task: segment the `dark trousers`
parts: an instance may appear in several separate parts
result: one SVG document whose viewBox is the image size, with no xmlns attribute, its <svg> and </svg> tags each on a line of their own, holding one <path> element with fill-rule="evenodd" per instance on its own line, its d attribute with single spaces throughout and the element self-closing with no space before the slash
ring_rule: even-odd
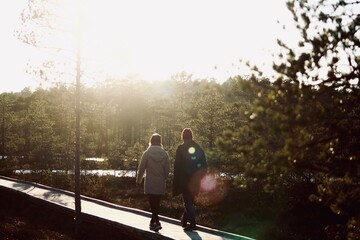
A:
<svg viewBox="0 0 360 240">
<path fill-rule="evenodd" d="M 183 216 L 183 220 L 190 223 L 190 225 L 194 226 L 196 225 L 195 218 L 195 213 L 194 200 L 194 196 L 191 194 L 187 193 L 183 193 L 182 196 L 183 196 L 184 206 L 185 210 Z"/>
<path fill-rule="evenodd" d="M 147 194 L 152 214 L 151 223 L 158 222 L 159 222 L 159 217 L 158 217 L 160 205 L 161 195 L 153 194 Z"/>
</svg>

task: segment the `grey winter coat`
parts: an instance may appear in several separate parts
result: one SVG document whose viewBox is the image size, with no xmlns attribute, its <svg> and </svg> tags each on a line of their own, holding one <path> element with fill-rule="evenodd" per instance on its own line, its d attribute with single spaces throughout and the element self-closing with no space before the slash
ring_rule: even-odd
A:
<svg viewBox="0 0 360 240">
<path fill-rule="evenodd" d="M 142 156 L 139 164 L 137 177 L 136 181 L 140 184 L 145 174 L 145 178 L 144 191 L 145 194 L 164 194 L 166 189 L 166 178 L 168 177 L 170 169 L 170 162 L 168 154 L 161 146 L 150 145 L 147 149 Z"/>
</svg>

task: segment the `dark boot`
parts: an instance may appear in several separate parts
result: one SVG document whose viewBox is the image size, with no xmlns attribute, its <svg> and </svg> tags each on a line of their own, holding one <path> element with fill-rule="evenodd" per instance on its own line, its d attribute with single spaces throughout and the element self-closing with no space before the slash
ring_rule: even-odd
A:
<svg viewBox="0 0 360 240">
<path fill-rule="evenodd" d="M 184 228 L 184 231 L 192 231 L 197 230 L 197 229 L 196 225 L 192 224 L 189 225 Z"/>
</svg>

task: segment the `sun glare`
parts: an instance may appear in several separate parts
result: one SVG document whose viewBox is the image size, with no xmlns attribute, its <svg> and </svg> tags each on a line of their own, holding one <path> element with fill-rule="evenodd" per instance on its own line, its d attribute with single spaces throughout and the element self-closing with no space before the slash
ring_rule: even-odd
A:
<svg viewBox="0 0 360 240">
<path fill-rule="evenodd" d="M 229 0 L 225 1 L 215 0 L 183 0 L 179 1 L 155 0 L 151 1 L 139 0 L 76 0 L 50 1 L 50 10 L 54 13 L 54 17 L 57 27 L 60 31 L 49 38 L 47 43 L 53 47 L 58 47 L 66 50 L 50 53 L 39 49 L 38 57 L 44 54 L 43 58 L 56 57 L 74 64 L 76 48 L 76 37 L 79 30 L 81 38 L 81 66 L 85 72 L 83 82 L 92 81 L 101 81 L 110 76 L 120 78 L 130 75 L 138 75 L 145 80 L 166 80 L 176 73 L 184 71 L 198 78 L 211 78 L 221 82 L 233 75 L 247 75 L 239 60 L 249 61 L 260 65 L 265 62 L 271 67 L 271 55 L 275 50 L 276 38 L 280 37 L 281 26 L 276 25 L 277 20 L 284 22 L 288 21 L 290 15 L 286 9 L 285 3 L 281 0 L 264 1 L 260 0 L 248 1 Z M 80 17 L 80 29 L 75 24 Z M 79 3 L 78 10 L 75 3 Z M 275 13 L 268 9 L 274 9 Z"/>
<path fill-rule="evenodd" d="M 162 0 L 148 1 L 124 1 L 100 0 L 86 1 L 82 0 L 80 5 L 81 21 L 81 46 L 83 63 L 85 68 L 96 69 L 109 75 L 118 77 L 134 73 L 140 74 L 144 78 L 154 79 L 158 76 L 165 77 L 181 71 L 185 71 L 208 77 L 220 77 L 219 73 L 231 75 L 231 69 L 238 72 L 239 59 L 265 61 L 270 60 L 269 41 L 275 42 L 276 38 L 267 25 L 269 19 L 260 19 L 271 17 L 271 21 L 276 22 L 275 17 L 268 13 L 267 4 L 259 5 L 250 2 L 228 1 L 177 1 L 171 2 Z M 71 19 L 76 15 L 72 1 L 68 1 L 63 7 L 61 12 L 72 15 Z M 75 24 L 70 21 L 68 25 L 69 29 L 73 30 Z M 272 6 L 279 1 L 272 1 Z M 264 35 L 268 41 L 264 41 Z"/>
</svg>

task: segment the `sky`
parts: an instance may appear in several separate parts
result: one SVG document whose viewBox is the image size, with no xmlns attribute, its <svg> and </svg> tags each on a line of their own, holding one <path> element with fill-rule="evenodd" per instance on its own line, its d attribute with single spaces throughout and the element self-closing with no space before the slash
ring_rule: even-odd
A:
<svg viewBox="0 0 360 240">
<path fill-rule="evenodd" d="M 240 60 L 249 61 L 263 68 L 266 73 L 271 74 L 272 55 L 277 53 L 276 39 L 280 38 L 291 45 L 296 42 L 296 35 L 290 13 L 287 9 L 284 0 L 142 0 L 80 0 L 81 30 L 81 64 L 85 73 L 81 81 L 88 85 L 103 81 L 106 77 L 121 78 L 132 76 L 149 81 L 169 79 L 172 75 L 184 71 L 196 78 L 207 78 L 222 82 L 232 76 L 239 75 L 245 76 L 249 73 L 242 65 Z M 58 59 L 72 65 L 75 61 L 76 33 L 76 8 L 72 0 L 63 0 L 52 6 L 56 15 L 61 17 L 57 23 L 63 31 L 44 40 L 45 45 L 58 46 L 71 50 L 61 52 L 30 46 L 17 39 L 15 32 L 22 29 L 20 15 L 27 4 L 27 0 L 2 0 L 0 10 L 0 29 L 2 37 L 0 48 L 0 92 L 20 91 L 26 87 L 37 88 L 41 82 L 39 77 L 29 73 L 45 60 Z M 75 82 L 75 73 L 70 73 L 64 77 L 64 81 Z M 26 29 L 34 28 L 32 25 L 26 25 Z M 72 72 L 69 68 L 62 72 Z"/>
</svg>

